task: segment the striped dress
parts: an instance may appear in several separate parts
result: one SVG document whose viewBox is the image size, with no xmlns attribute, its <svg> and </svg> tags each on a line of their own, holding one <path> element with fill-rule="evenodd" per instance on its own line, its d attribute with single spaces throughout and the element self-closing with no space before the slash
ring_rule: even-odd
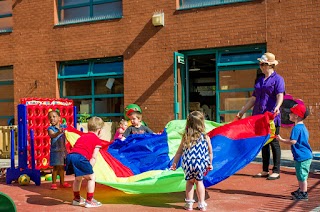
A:
<svg viewBox="0 0 320 212">
<path fill-rule="evenodd" d="M 209 158 L 208 143 L 207 143 L 205 135 L 201 134 L 201 135 L 194 145 L 189 148 L 185 147 L 184 146 L 182 157 L 182 167 L 184 171 L 185 175 L 185 180 L 188 180 L 195 179 L 199 181 L 203 180 L 204 174 L 209 164 Z"/>
</svg>

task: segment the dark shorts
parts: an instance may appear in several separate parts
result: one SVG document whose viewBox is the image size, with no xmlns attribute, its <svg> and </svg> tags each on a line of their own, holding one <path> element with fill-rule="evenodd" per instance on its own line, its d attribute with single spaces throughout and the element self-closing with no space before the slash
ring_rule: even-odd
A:
<svg viewBox="0 0 320 212">
<path fill-rule="evenodd" d="M 90 163 L 83 155 L 75 153 L 70 153 L 72 154 L 68 154 L 66 160 L 66 175 L 70 175 L 75 174 L 75 177 L 83 176 L 93 174 L 93 168 Z"/>
</svg>

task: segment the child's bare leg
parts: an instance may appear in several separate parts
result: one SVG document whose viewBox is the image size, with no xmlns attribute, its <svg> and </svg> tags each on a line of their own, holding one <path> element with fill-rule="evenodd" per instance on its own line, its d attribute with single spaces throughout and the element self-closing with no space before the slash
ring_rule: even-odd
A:
<svg viewBox="0 0 320 212">
<path fill-rule="evenodd" d="M 59 169 L 58 173 L 60 177 L 60 184 L 63 185 L 65 181 L 64 180 L 64 167 L 62 164 L 60 167 L 59 165 Z"/>
<path fill-rule="evenodd" d="M 94 173 L 90 175 L 87 176 L 89 177 L 85 178 L 88 180 L 87 187 L 87 192 L 90 193 L 94 193 L 95 187 L 95 175 Z"/>
<path fill-rule="evenodd" d="M 56 184 L 57 174 L 58 174 L 59 166 L 53 166 L 52 179 L 52 183 L 55 184 Z"/>
<path fill-rule="evenodd" d="M 188 180 L 186 184 L 186 200 L 193 200 L 194 198 L 194 180 Z"/>
<path fill-rule="evenodd" d="M 86 201 L 87 201 L 91 202 L 93 198 L 94 194 L 95 186 L 95 174 L 93 173 L 94 174 L 86 175 L 85 178 L 88 182 L 87 183 L 87 197 Z"/>
<path fill-rule="evenodd" d="M 73 183 L 73 191 L 76 192 L 80 192 L 82 180 L 84 178 L 81 176 L 79 177 L 75 177 L 75 179 Z"/>
<path fill-rule="evenodd" d="M 300 191 L 305 192 L 307 192 L 307 184 L 308 186 L 307 181 L 299 181 L 299 185 Z"/>
<path fill-rule="evenodd" d="M 198 201 L 201 203 L 204 203 L 205 201 L 205 188 L 203 182 L 204 181 L 197 181 L 195 183 L 196 185 L 196 189 L 198 197 Z"/>
</svg>

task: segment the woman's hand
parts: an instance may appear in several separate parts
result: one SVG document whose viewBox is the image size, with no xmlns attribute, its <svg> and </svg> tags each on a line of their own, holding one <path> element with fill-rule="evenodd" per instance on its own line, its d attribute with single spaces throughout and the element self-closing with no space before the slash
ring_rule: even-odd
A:
<svg viewBox="0 0 320 212">
<path fill-rule="evenodd" d="M 275 115 L 276 115 L 280 114 L 280 110 L 277 106 L 274 110 Z"/>
<path fill-rule="evenodd" d="M 234 121 L 240 120 L 242 117 L 243 115 L 244 114 L 239 112 L 234 119 Z"/>
</svg>

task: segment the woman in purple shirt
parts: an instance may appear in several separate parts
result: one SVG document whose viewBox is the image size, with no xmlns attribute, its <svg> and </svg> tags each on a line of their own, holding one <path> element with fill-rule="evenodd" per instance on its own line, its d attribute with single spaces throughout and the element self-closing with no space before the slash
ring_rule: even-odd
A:
<svg viewBox="0 0 320 212">
<path fill-rule="evenodd" d="M 252 96 L 246 104 L 240 111 L 237 115 L 237 118 L 241 118 L 246 111 L 253 107 L 253 111 L 252 115 L 261 114 L 265 113 L 267 111 L 272 112 L 276 115 L 274 120 L 276 127 L 276 135 L 280 134 L 279 133 L 281 121 L 280 112 L 280 107 L 282 103 L 285 90 L 285 86 L 284 79 L 279 75 L 278 75 L 274 69 L 278 62 L 275 58 L 275 55 L 271 53 L 266 53 L 257 59 L 260 61 L 260 68 L 264 75 L 257 80 L 254 87 L 254 91 Z M 275 180 L 280 178 L 280 165 L 281 151 L 279 142 L 276 138 L 268 144 L 263 147 L 262 149 L 263 171 L 253 177 L 265 177 L 269 180 Z M 272 150 L 273 158 L 273 163 L 274 165 L 272 171 L 273 173 L 269 175 L 270 151 L 270 145 Z"/>
</svg>

